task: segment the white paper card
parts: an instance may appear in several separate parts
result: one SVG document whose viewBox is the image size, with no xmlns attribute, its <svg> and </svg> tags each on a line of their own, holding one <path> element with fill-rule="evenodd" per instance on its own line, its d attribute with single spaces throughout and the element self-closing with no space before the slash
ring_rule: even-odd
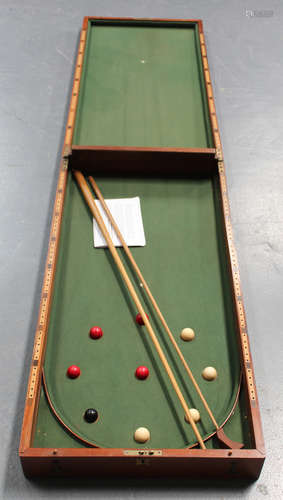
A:
<svg viewBox="0 0 283 500">
<path fill-rule="evenodd" d="M 116 199 L 109 199 L 105 201 L 114 219 L 128 246 L 145 246 L 146 244 L 139 197 L 134 198 Z M 121 243 L 117 236 L 115 231 L 107 216 L 104 211 L 102 206 L 99 200 L 94 200 L 103 218 L 104 222 L 113 242 L 116 247 L 122 247 Z M 107 247 L 107 244 L 94 218 L 93 221 L 93 229 L 94 247 L 96 248 Z"/>
</svg>

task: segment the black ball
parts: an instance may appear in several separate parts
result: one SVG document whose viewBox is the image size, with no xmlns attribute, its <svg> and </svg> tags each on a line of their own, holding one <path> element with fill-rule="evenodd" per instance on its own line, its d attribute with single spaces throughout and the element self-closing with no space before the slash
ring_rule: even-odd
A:
<svg viewBox="0 0 283 500">
<path fill-rule="evenodd" d="M 90 408 L 85 411 L 84 418 L 88 423 L 92 423 L 96 421 L 98 417 L 98 412 L 94 408 Z"/>
</svg>

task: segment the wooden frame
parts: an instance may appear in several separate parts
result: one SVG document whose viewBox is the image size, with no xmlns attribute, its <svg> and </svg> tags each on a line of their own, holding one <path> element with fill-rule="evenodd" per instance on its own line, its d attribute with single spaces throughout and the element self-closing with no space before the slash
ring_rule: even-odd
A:
<svg viewBox="0 0 283 500">
<path fill-rule="evenodd" d="M 202 24 L 200 20 L 149 19 L 84 17 L 75 69 L 73 88 L 60 167 L 51 230 L 37 325 L 25 407 L 19 453 L 24 472 L 27 476 L 57 474 L 70 475 L 86 475 L 99 474 L 161 476 L 173 475 L 219 477 L 258 477 L 264 461 L 264 447 L 252 361 L 250 352 L 237 258 L 233 239 L 222 149 L 217 121 Z M 200 163 L 206 157 L 207 165 L 218 168 L 228 255 L 230 266 L 230 272 L 238 326 L 239 348 L 242 365 L 249 421 L 254 448 L 235 450 L 213 449 L 202 450 L 198 449 L 126 450 L 122 449 L 86 448 L 81 449 L 65 448 L 33 448 L 32 444 L 38 406 L 41 383 L 41 372 L 44 356 L 52 294 L 59 243 L 61 223 L 69 161 L 82 162 L 87 154 L 90 159 L 94 153 L 103 169 L 115 157 L 120 156 L 125 164 L 134 156 L 136 161 L 145 154 L 151 159 L 161 156 L 164 162 L 169 154 L 174 156 L 181 168 L 185 159 L 192 156 Z M 210 118 L 215 148 L 194 150 L 187 148 L 134 148 L 94 147 L 86 148 L 72 147 L 72 142 L 88 26 L 89 20 L 130 21 L 140 22 L 145 21 L 180 23 L 189 22 L 197 24 Z"/>
</svg>

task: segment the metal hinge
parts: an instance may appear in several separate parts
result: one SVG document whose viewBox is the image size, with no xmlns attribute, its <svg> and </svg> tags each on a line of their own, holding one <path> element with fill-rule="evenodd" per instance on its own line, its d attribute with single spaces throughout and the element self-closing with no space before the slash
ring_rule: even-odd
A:
<svg viewBox="0 0 283 500">
<path fill-rule="evenodd" d="M 156 450 L 138 449 L 132 449 L 128 450 L 124 450 L 124 455 L 131 456 L 145 457 L 158 456 L 162 456 L 162 450 Z"/>
</svg>

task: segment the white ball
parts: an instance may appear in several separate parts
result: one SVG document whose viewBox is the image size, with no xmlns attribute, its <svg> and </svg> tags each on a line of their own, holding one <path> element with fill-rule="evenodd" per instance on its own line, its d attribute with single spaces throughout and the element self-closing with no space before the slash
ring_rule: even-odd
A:
<svg viewBox="0 0 283 500">
<path fill-rule="evenodd" d="M 202 372 L 202 376 L 205 380 L 210 381 L 215 380 L 217 377 L 217 372 L 215 368 L 210 366 L 208 367 L 206 367 Z"/>
<path fill-rule="evenodd" d="M 198 410 L 193 408 L 192 408 L 189 410 L 191 415 L 194 422 L 198 422 L 200 419 L 200 414 Z M 189 420 L 185 414 L 185 419 L 189 424 Z"/>
<path fill-rule="evenodd" d="M 143 427 L 141 427 L 135 430 L 134 437 L 135 441 L 139 442 L 140 443 L 144 443 L 150 439 L 150 433 L 148 429 Z"/>
<path fill-rule="evenodd" d="M 191 328 L 184 328 L 181 332 L 180 336 L 182 340 L 186 341 L 190 341 L 194 339 L 195 337 L 195 333 L 193 329 Z"/>
</svg>

